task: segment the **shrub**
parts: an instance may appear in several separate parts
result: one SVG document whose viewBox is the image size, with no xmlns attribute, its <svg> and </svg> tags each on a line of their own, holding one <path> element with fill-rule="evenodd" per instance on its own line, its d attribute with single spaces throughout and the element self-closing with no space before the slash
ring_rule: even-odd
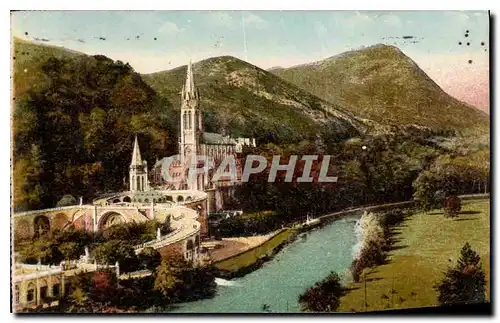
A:
<svg viewBox="0 0 500 323">
<path fill-rule="evenodd" d="M 339 276 L 336 272 L 331 272 L 330 275 L 323 280 L 317 283 L 312 287 L 308 288 L 305 293 L 299 296 L 299 302 L 302 310 L 312 312 L 335 312 L 340 304 L 340 299 L 345 293 L 345 288 L 341 285 Z"/>
<path fill-rule="evenodd" d="M 463 303 L 479 303 L 485 301 L 485 288 L 486 282 L 484 272 L 480 263 L 480 257 L 478 253 L 474 251 L 467 242 L 461 250 L 461 255 L 455 267 L 448 269 L 443 279 L 433 287 L 438 293 L 438 300 L 441 305 Z"/>
<path fill-rule="evenodd" d="M 453 217 L 457 216 L 461 209 L 461 200 L 458 196 L 454 195 L 450 195 L 450 196 L 445 197 L 443 205 L 445 216 L 454 218 Z"/>
<path fill-rule="evenodd" d="M 77 200 L 72 195 L 66 194 L 68 195 L 64 195 L 57 203 L 56 206 L 59 207 L 75 205 L 77 204 Z"/>
<path fill-rule="evenodd" d="M 385 261 L 385 254 L 384 249 L 387 245 L 386 238 L 386 232 L 382 226 L 378 216 L 372 213 L 366 213 L 365 211 L 359 222 L 363 235 L 362 240 L 361 247 L 352 263 L 350 267 L 351 273 L 354 281 L 358 282 L 363 269 L 372 267 L 381 264 Z"/>
<path fill-rule="evenodd" d="M 161 264 L 161 255 L 158 251 L 153 248 L 149 247 L 146 247 L 139 253 L 138 258 L 139 265 L 143 268 L 146 269 L 153 271 Z"/>
</svg>

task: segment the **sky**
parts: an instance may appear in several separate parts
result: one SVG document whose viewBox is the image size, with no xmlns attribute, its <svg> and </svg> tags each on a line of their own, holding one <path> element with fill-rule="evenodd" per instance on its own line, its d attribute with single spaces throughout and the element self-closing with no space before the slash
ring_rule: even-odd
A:
<svg viewBox="0 0 500 323">
<path fill-rule="evenodd" d="M 89 54 L 103 54 L 113 59 L 128 62 L 138 73 L 150 73 L 174 68 L 187 63 L 190 59 L 194 62 L 214 56 L 232 55 L 265 69 L 277 66 L 286 67 L 317 61 L 351 50 L 382 43 L 397 46 L 412 59 L 438 84 L 449 94 L 482 110 L 489 113 L 489 19 L 487 11 L 260 11 L 18 11 L 11 14 L 12 35 L 24 39 L 51 45 L 62 46 Z"/>
</svg>

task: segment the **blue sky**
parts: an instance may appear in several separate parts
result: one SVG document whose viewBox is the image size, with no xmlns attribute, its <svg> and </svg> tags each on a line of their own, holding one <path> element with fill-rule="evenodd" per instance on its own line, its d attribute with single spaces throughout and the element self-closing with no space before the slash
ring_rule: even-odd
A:
<svg viewBox="0 0 500 323">
<path fill-rule="evenodd" d="M 173 68 L 184 64 L 191 58 L 194 62 L 212 56 L 233 55 L 264 68 L 275 66 L 290 66 L 322 59 L 349 50 L 380 43 L 396 45 L 413 59 L 446 90 L 460 92 L 450 79 L 459 79 L 465 76 L 455 77 L 449 73 L 463 73 L 470 82 L 483 84 L 488 73 L 488 34 L 489 23 L 487 11 L 472 12 L 414 11 L 388 12 L 338 11 L 116 11 L 22 11 L 12 13 L 12 35 L 29 40 L 46 38 L 51 41 L 42 43 L 63 46 L 90 54 L 101 54 L 128 62 L 139 72 L 148 73 Z M 401 36 L 412 36 L 416 38 L 403 40 Z M 469 29 L 469 37 L 464 36 Z"/>
</svg>

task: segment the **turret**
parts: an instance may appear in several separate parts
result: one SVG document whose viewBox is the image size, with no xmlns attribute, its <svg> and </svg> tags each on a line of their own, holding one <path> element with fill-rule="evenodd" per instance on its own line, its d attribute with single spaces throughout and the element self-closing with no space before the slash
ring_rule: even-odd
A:
<svg viewBox="0 0 500 323">
<path fill-rule="evenodd" d="M 138 141 L 137 135 L 136 134 L 133 148 L 132 157 L 131 163 L 129 169 L 129 191 L 145 191 L 149 190 L 148 175 L 147 161 L 142 160 L 139 146 Z"/>
</svg>

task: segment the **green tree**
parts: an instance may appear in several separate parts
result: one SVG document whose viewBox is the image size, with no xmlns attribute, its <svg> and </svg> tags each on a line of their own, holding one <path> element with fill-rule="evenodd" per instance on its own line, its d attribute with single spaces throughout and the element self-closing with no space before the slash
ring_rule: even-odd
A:
<svg viewBox="0 0 500 323">
<path fill-rule="evenodd" d="M 461 250 L 461 254 L 456 266 L 448 269 L 443 279 L 433 287 L 438 293 L 438 300 L 441 305 L 464 303 L 478 303 L 485 302 L 485 288 L 486 282 L 484 272 L 480 263 L 480 255 L 472 249 L 469 243 L 466 243 Z"/>
<path fill-rule="evenodd" d="M 77 200 L 72 195 L 66 194 L 68 195 L 65 195 L 60 199 L 56 205 L 58 207 L 77 205 Z"/>
<path fill-rule="evenodd" d="M 154 290 L 158 292 L 168 301 L 172 301 L 175 296 L 175 289 L 177 285 L 178 285 L 180 281 L 176 275 L 174 269 L 173 271 L 172 264 L 167 260 L 163 260 L 159 266 L 156 271 L 156 275 L 154 283 Z"/>
<path fill-rule="evenodd" d="M 148 269 L 152 271 L 156 270 L 157 268 L 161 263 L 161 255 L 158 251 L 151 247 L 146 247 L 139 253 L 138 258 L 139 265 L 141 268 Z"/>
<path fill-rule="evenodd" d="M 79 243 L 73 242 L 64 242 L 59 245 L 58 248 L 64 258 L 64 259 L 69 260 L 78 259 L 81 255 L 81 249 L 78 244 Z"/>
<path fill-rule="evenodd" d="M 440 206 L 440 202 L 438 197 L 435 193 L 442 188 L 442 180 L 436 173 L 429 171 L 423 171 L 417 178 L 413 183 L 414 193 L 414 197 L 419 203 L 423 210 L 427 211 Z"/>
<path fill-rule="evenodd" d="M 455 195 L 451 195 L 446 197 L 443 203 L 443 206 L 445 214 L 448 217 L 455 218 L 453 217 L 457 216 L 461 209 L 461 198 Z"/>
<path fill-rule="evenodd" d="M 315 312 L 335 312 L 340 304 L 340 298 L 345 294 L 345 288 L 341 285 L 339 276 L 336 272 L 331 272 L 330 275 L 323 280 L 317 283 L 312 287 L 308 288 L 305 293 L 299 296 L 299 301 L 302 311 Z"/>
<path fill-rule="evenodd" d="M 133 271 L 137 269 L 137 258 L 134 250 L 127 241 L 116 240 L 112 240 L 100 244 L 93 248 L 91 252 L 92 257 L 100 264 L 105 264 L 114 265 L 117 261 L 119 264 L 122 272 L 128 272 Z"/>
</svg>

